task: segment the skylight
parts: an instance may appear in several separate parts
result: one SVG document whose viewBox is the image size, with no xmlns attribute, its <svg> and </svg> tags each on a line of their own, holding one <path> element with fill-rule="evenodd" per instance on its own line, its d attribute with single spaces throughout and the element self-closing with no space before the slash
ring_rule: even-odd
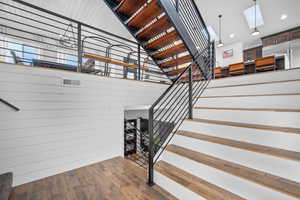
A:
<svg viewBox="0 0 300 200">
<path fill-rule="evenodd" d="M 255 6 L 253 6 L 249 8 L 244 11 L 244 15 L 248 23 L 249 28 L 251 29 L 255 28 Z M 257 27 L 264 25 L 264 22 L 261 10 L 259 5 L 257 5 L 256 8 L 256 23 Z"/>
</svg>

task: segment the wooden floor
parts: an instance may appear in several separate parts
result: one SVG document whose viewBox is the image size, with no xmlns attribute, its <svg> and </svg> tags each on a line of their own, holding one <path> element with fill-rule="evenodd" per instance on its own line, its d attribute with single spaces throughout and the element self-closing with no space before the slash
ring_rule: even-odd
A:
<svg viewBox="0 0 300 200">
<path fill-rule="evenodd" d="M 177 199 L 164 190 L 157 186 L 152 187 L 148 187 L 146 183 L 146 171 L 140 167 L 136 166 L 133 162 L 120 157 L 119 157 L 109 160 L 61 174 L 46 178 L 41 180 L 16 187 L 13 191 L 10 200 L 174 200 Z"/>
</svg>

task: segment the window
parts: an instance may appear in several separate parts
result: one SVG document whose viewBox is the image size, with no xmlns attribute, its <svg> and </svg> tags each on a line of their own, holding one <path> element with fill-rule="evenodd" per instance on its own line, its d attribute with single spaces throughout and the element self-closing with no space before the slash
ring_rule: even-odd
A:
<svg viewBox="0 0 300 200">
<path fill-rule="evenodd" d="M 62 53 L 58 53 L 57 56 L 57 62 L 60 63 L 61 63 L 73 66 L 77 66 L 78 61 L 78 57 L 73 55 L 70 55 Z M 87 59 L 83 59 L 82 63 L 83 62 L 84 63 Z"/>
<path fill-rule="evenodd" d="M 67 55 L 66 58 L 66 64 L 74 66 L 76 66 L 78 62 L 78 57 L 77 56 Z"/>
<path fill-rule="evenodd" d="M 23 46 L 22 45 L 8 42 L 7 44 L 7 48 L 9 49 L 7 53 L 6 54 L 7 57 L 6 57 L 5 61 L 8 62 L 14 63 L 14 60 L 12 56 L 11 51 L 14 51 L 16 55 L 16 56 L 22 58 L 23 56 L 23 52 L 22 54 L 23 48 Z"/>
<path fill-rule="evenodd" d="M 37 49 L 32 47 L 26 46 L 23 45 L 24 53 L 23 58 L 25 61 L 26 62 L 30 62 L 34 59 L 38 59 L 37 53 L 38 55 L 38 51 Z"/>
<path fill-rule="evenodd" d="M 32 59 L 38 59 L 38 49 L 37 49 L 33 47 L 27 46 L 19 43 L 7 42 L 7 48 L 5 61 L 14 63 L 15 62 L 11 52 L 12 50 L 16 55 L 18 57 L 22 60 L 24 64 L 30 65 L 32 63 Z"/>
</svg>

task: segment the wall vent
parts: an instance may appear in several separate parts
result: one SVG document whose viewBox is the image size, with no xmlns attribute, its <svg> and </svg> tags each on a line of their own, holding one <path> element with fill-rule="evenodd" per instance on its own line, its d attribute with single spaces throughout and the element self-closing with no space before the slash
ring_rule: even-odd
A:
<svg viewBox="0 0 300 200">
<path fill-rule="evenodd" d="M 78 80 L 64 79 L 63 80 L 63 85 L 70 86 L 79 86 L 80 85 L 80 81 Z"/>
</svg>

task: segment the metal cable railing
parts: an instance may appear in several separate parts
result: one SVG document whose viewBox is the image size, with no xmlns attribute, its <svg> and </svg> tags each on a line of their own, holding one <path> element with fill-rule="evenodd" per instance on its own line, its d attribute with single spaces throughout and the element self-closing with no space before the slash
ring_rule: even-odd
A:
<svg viewBox="0 0 300 200">
<path fill-rule="evenodd" d="M 136 124 L 130 120 L 125 119 L 124 122 L 124 135 L 125 133 L 124 140 L 124 153 L 126 158 L 131 160 L 140 166 L 146 169 L 147 169 L 148 165 L 148 149 L 149 139 L 148 135 L 144 132 L 137 128 Z"/>
<path fill-rule="evenodd" d="M 43 67 L 88 73 L 96 75 L 118 78 L 132 79 L 145 81 L 169 83 L 171 82 L 158 66 L 152 62 L 148 62 L 150 56 L 140 47 L 142 46 L 138 43 L 78 21 L 69 18 L 36 6 L 21 0 L 2 0 L 0 4 L 0 61 L 9 63 L 22 64 L 26 66 L 32 66 Z M 113 60 L 115 63 L 93 59 L 93 61 L 89 58 L 84 57 L 84 53 Z M 131 67 L 125 64 L 131 64 L 135 67 Z M 126 65 L 116 64 L 118 62 Z"/>
<path fill-rule="evenodd" d="M 213 77 L 213 68 L 215 64 L 215 55 L 214 42 L 211 42 L 209 34 L 205 24 L 193 0 L 161 0 L 159 3 L 172 22 L 174 27 L 181 37 L 181 39 L 186 46 L 193 60 L 191 64 L 183 71 L 173 83 L 157 100 L 151 107 L 149 110 L 148 127 L 149 143 L 148 166 L 148 181 L 149 185 L 153 185 L 153 167 L 160 157 L 185 119 L 188 118 L 192 119 L 192 110 L 198 99 Z"/>
<path fill-rule="evenodd" d="M 183 42 L 188 49 L 189 52 L 193 59 L 194 63 L 198 65 L 204 76 L 210 76 L 205 72 L 207 71 L 204 67 L 205 59 L 209 57 L 208 51 L 206 55 L 202 53 L 206 49 L 210 48 L 211 38 L 206 25 L 194 1 L 195 0 L 168 0 L 164 1 L 160 0 L 159 2 L 161 6 L 164 10 L 166 14 L 170 19 L 174 27 L 181 37 Z"/>
</svg>

